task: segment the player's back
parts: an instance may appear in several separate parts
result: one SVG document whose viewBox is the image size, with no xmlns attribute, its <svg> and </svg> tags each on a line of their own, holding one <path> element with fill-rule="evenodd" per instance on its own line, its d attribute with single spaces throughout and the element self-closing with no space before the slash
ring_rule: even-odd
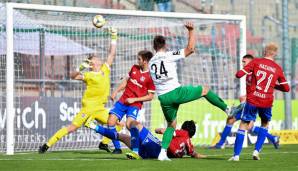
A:
<svg viewBox="0 0 298 171">
<path fill-rule="evenodd" d="M 180 158 L 184 156 L 185 155 L 191 155 L 194 151 L 194 149 L 189 136 L 188 132 L 182 129 L 180 130 L 175 130 L 174 136 L 172 140 L 168 149 L 168 156 L 174 158 Z"/>
<path fill-rule="evenodd" d="M 157 52 L 151 59 L 149 62 L 149 65 L 150 73 L 156 87 L 156 91 L 158 96 L 166 93 L 171 91 L 180 86 L 180 84 L 178 80 L 177 67 L 177 61 L 184 58 L 185 57 L 183 48 L 182 50 L 176 51 L 161 52 Z"/>
<path fill-rule="evenodd" d="M 281 68 L 277 63 L 270 59 L 264 58 L 256 58 L 258 59 L 254 59 L 249 65 L 248 68 L 251 67 L 252 71 L 252 73 L 251 92 L 249 92 L 247 99 L 248 102 L 258 107 L 271 107 L 273 102 L 274 96 L 273 96 L 275 84 L 279 78 L 283 77 L 283 72 Z M 247 67 L 243 68 L 246 69 Z"/>
</svg>

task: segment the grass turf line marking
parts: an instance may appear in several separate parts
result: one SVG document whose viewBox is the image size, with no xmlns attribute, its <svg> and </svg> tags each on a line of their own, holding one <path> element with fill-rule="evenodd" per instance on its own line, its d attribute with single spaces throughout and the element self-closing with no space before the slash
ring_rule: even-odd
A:
<svg viewBox="0 0 298 171">
<path fill-rule="evenodd" d="M 14 159 L 10 159 L 4 158 L 6 159 L 0 159 L 0 161 L 31 161 L 35 160 L 44 161 L 76 161 L 97 161 L 104 160 L 102 161 L 114 160 L 118 160 L 117 158 L 113 159 L 108 159 L 100 158 L 102 159 L 86 158 L 82 159 L 78 158 L 52 158 L 46 159 L 34 158 Z M 298 154 L 298 150 L 297 152 L 277 152 L 265 153 L 261 153 L 262 155 L 279 154 Z M 226 156 L 230 156 L 233 154 L 221 154 L 219 155 L 208 155 L 206 156 L 215 157 Z M 250 155 L 253 153 L 241 153 L 244 155 Z"/>
</svg>

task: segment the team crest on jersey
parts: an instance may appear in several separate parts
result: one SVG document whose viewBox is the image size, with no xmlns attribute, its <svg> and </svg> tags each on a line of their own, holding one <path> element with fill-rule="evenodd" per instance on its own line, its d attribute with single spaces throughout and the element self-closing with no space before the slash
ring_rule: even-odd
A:
<svg viewBox="0 0 298 171">
<path fill-rule="evenodd" d="M 180 51 L 175 51 L 174 50 L 173 55 L 180 55 Z"/>
<path fill-rule="evenodd" d="M 136 74 L 136 71 L 134 71 L 133 74 Z"/>
<path fill-rule="evenodd" d="M 145 81 L 145 77 L 143 76 L 139 79 L 143 82 Z"/>
<path fill-rule="evenodd" d="M 83 113 L 82 113 L 81 117 L 82 115 L 82 119 L 83 118 L 87 115 Z"/>
</svg>

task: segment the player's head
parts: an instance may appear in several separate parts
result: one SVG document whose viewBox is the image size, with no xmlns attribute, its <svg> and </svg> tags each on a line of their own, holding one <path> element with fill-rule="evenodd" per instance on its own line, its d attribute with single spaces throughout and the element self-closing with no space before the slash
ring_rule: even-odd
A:
<svg viewBox="0 0 298 171">
<path fill-rule="evenodd" d="M 182 124 L 181 129 L 182 129 L 188 132 L 190 138 L 194 136 L 196 131 L 196 126 L 194 121 L 192 120 L 188 121 L 186 121 Z"/>
<path fill-rule="evenodd" d="M 88 60 L 91 62 L 89 64 L 92 69 L 92 70 L 96 70 L 96 69 L 101 67 L 102 63 L 102 62 L 99 57 L 98 57 L 94 55 L 90 56 L 89 55 Z"/>
<path fill-rule="evenodd" d="M 155 51 L 160 51 L 158 50 L 162 49 L 166 47 L 166 40 L 164 36 L 158 35 L 156 36 L 155 37 L 153 41 L 153 47 Z"/>
<path fill-rule="evenodd" d="M 143 51 L 138 52 L 138 65 L 143 68 L 144 68 L 145 65 L 149 65 L 148 64 L 153 55 L 151 51 L 145 50 L 141 50 Z"/>
<path fill-rule="evenodd" d="M 245 54 L 247 55 L 244 55 L 242 59 L 242 63 L 243 67 L 245 66 L 255 58 L 251 55 L 249 54 Z"/>
<path fill-rule="evenodd" d="M 264 53 L 264 55 L 265 57 L 269 57 L 274 58 L 278 53 L 278 47 L 276 43 L 268 43 L 265 48 Z"/>
</svg>

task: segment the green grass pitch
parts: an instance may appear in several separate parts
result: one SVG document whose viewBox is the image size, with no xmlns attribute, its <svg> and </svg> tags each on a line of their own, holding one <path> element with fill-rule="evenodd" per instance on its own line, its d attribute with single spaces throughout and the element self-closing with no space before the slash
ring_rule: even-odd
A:
<svg viewBox="0 0 298 171">
<path fill-rule="evenodd" d="M 130 171 L 141 171 L 150 170 L 171 171 L 194 170 L 204 170 L 213 171 L 218 170 L 223 171 L 227 170 L 228 171 L 234 170 L 241 171 L 247 170 L 251 171 L 266 170 L 272 171 L 273 170 L 282 170 L 286 171 L 293 170 L 298 171 L 298 145 L 282 145 L 280 149 L 276 150 L 270 145 L 266 145 L 261 154 L 261 161 L 253 161 L 251 155 L 253 150 L 253 146 L 246 148 L 242 151 L 241 157 L 239 162 L 230 162 L 226 160 L 232 155 L 233 149 L 229 148 L 222 150 L 211 150 L 198 147 L 196 151 L 209 156 L 205 159 L 194 159 L 187 157 L 180 159 L 175 159 L 170 162 L 162 162 L 155 160 L 140 160 L 134 161 L 126 159 L 124 154 L 120 155 L 115 155 L 109 154 L 103 151 L 94 150 L 92 151 L 72 151 L 50 152 L 41 155 L 36 153 L 17 153 L 16 155 L 10 156 L 0 154 L 0 171 L 10 171 L 17 170 L 28 171 L 65 170 L 94 171 L 98 170 L 105 171 L 113 170 Z"/>
</svg>

